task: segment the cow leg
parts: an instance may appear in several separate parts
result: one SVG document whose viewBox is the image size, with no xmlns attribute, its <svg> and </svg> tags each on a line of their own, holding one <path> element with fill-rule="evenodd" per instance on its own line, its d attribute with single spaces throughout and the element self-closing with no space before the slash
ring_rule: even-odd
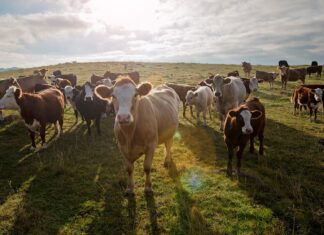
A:
<svg viewBox="0 0 324 235">
<path fill-rule="evenodd" d="M 259 154 L 262 155 L 263 155 L 264 149 L 264 138 L 263 131 L 260 131 L 258 135 L 259 141 L 260 142 L 259 145 Z"/>
<path fill-rule="evenodd" d="M 190 107 L 191 118 L 194 118 L 193 110 L 191 104 L 190 106 L 189 109 Z"/>
<path fill-rule="evenodd" d="M 309 115 L 310 113 L 310 122 L 312 122 L 312 118 L 313 110 L 310 106 L 309 108 L 310 110 Z"/>
<path fill-rule="evenodd" d="M 186 107 L 185 102 L 181 102 L 183 103 L 183 118 L 185 118 L 186 111 Z"/>
<path fill-rule="evenodd" d="M 209 107 L 208 105 L 208 109 L 210 120 L 212 120 L 211 109 L 211 104 Z"/>
<path fill-rule="evenodd" d="M 134 170 L 134 163 L 127 160 L 126 161 L 126 168 L 128 175 L 128 183 L 126 191 L 125 190 L 126 195 L 130 195 L 134 194 L 134 178 L 133 174 Z"/>
<path fill-rule="evenodd" d="M 34 151 L 36 147 L 35 140 L 35 132 L 32 131 L 28 129 L 29 134 L 32 144 L 30 148 L 31 151 Z"/>
<path fill-rule="evenodd" d="M 173 137 L 171 138 L 165 142 L 165 152 L 166 150 L 165 154 L 164 167 L 169 167 L 171 162 L 171 147 L 173 143 Z"/>
<path fill-rule="evenodd" d="M 74 110 L 75 120 L 75 124 L 78 123 L 78 112 L 75 108 Z"/>
<path fill-rule="evenodd" d="M 250 137 L 250 153 L 254 153 L 254 138 L 251 134 Z"/>
<path fill-rule="evenodd" d="M 206 114 L 207 110 L 205 109 L 203 112 L 203 126 L 206 126 Z"/>
<path fill-rule="evenodd" d="M 317 108 L 315 108 L 314 111 L 314 122 L 316 122 L 317 118 Z"/>
<path fill-rule="evenodd" d="M 197 115 L 196 120 L 198 126 L 200 119 L 200 112 L 198 111 L 196 111 Z"/>
<path fill-rule="evenodd" d="M 101 116 L 100 115 L 96 118 L 95 123 L 95 124 L 97 131 L 97 132 L 100 137 L 101 133 L 100 124 Z"/>
<path fill-rule="evenodd" d="M 40 129 L 40 133 L 42 144 L 41 148 L 43 149 L 47 148 L 45 137 L 46 125 L 47 124 L 41 124 Z"/>
<path fill-rule="evenodd" d="M 0 121 L 4 121 L 3 114 L 2 110 L 0 110 Z"/>
<path fill-rule="evenodd" d="M 145 186 L 144 190 L 146 194 L 147 193 L 152 192 L 152 188 L 151 173 L 151 169 L 153 156 L 154 154 L 155 146 L 150 146 L 145 155 L 144 164 L 144 171 L 146 175 Z"/>
<path fill-rule="evenodd" d="M 91 126 L 90 128 L 91 123 L 91 119 L 87 119 L 86 122 L 87 126 L 87 130 L 88 136 L 91 136 Z"/>
<path fill-rule="evenodd" d="M 224 115 L 222 114 L 220 114 L 220 130 L 223 131 L 224 129 Z"/>
<path fill-rule="evenodd" d="M 227 170 L 227 174 L 228 176 L 232 176 L 232 159 L 234 154 L 234 150 L 231 146 L 227 146 L 228 150 L 228 159 Z"/>
<path fill-rule="evenodd" d="M 241 162 L 243 151 L 246 145 L 246 143 L 243 144 L 242 143 L 239 147 L 239 150 L 237 152 L 237 175 L 240 175 L 241 171 L 240 173 L 241 163 Z"/>
</svg>

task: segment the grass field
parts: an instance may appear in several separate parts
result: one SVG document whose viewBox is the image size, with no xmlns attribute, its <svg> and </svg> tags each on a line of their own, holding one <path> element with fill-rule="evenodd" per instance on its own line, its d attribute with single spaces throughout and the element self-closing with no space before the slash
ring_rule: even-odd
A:
<svg viewBox="0 0 324 235">
<path fill-rule="evenodd" d="M 297 83 L 289 83 L 288 90 L 281 90 L 281 85 L 278 79 L 274 89 L 270 91 L 268 84 L 260 84 L 260 89 L 254 94 L 265 104 L 267 119 L 265 134 L 265 155 L 251 154 L 246 150 L 243 156 L 242 167 L 245 176 L 228 178 L 226 174 L 227 153 L 222 134 L 219 130 L 219 120 L 214 112 L 212 121 L 208 120 L 208 127 L 196 126 L 194 120 L 180 118 L 180 124 L 173 147 L 173 164 L 168 170 L 163 167 L 164 153 L 162 146 L 157 148 L 153 162 L 153 195 L 144 195 L 144 186 L 143 157 L 135 163 L 135 198 L 123 197 L 126 184 L 126 174 L 112 130 L 114 121 L 111 117 L 102 121 L 102 137 L 97 136 L 95 131 L 92 137 L 86 136 L 86 126 L 80 122 L 74 126 L 74 116 L 69 106 L 65 112 L 64 135 L 57 141 L 52 140 L 54 128 L 49 128 L 47 132 L 49 147 L 44 151 L 29 152 L 30 141 L 25 128 L 17 112 L 4 112 L 12 117 L 0 125 L 0 234 L 193 234 L 324 234 L 324 146 L 318 143 L 318 138 L 324 138 L 324 116 L 320 113 L 317 123 L 310 123 L 308 115 L 292 116 L 293 109 L 289 99 L 292 89 Z M 223 74 L 236 69 L 243 75 L 240 65 L 128 63 L 128 71 L 139 71 L 142 81 L 149 81 L 156 85 L 166 82 L 194 84 L 207 77 L 209 72 Z M 122 63 L 77 63 L 48 66 L 49 73 L 56 69 L 60 69 L 65 73 L 76 72 L 80 83 L 87 81 L 93 72 L 101 76 L 106 70 L 115 71 L 125 71 Z M 33 69 L 0 74 L 1 78 L 31 73 Z M 254 70 L 276 71 L 274 66 L 254 66 Z M 306 83 L 324 83 L 313 78 Z"/>
</svg>

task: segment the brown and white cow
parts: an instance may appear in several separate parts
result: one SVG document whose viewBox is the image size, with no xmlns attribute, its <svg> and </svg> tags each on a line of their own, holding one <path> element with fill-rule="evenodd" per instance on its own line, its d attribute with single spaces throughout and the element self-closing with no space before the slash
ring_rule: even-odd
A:
<svg viewBox="0 0 324 235">
<path fill-rule="evenodd" d="M 61 74 L 63 73 L 59 70 L 57 70 L 53 72 L 54 77 L 64 79 L 69 80 L 72 86 L 75 87 L 77 83 L 77 77 L 76 75 L 72 73 L 68 74 Z"/>
<path fill-rule="evenodd" d="M 304 85 L 306 77 L 306 70 L 305 68 L 297 69 L 291 69 L 288 67 L 283 66 L 279 68 L 280 70 L 282 84 L 282 88 L 285 89 L 286 89 L 287 83 L 289 81 L 294 81 L 301 80 L 301 81 Z"/>
<path fill-rule="evenodd" d="M 198 88 L 198 89 L 194 91 L 190 90 L 187 92 L 186 99 L 186 105 L 195 106 L 197 117 L 196 115 L 197 123 L 198 124 L 200 120 L 200 114 L 202 111 L 203 115 L 203 126 L 206 126 L 206 114 L 208 109 L 210 119 L 212 119 L 211 114 L 211 110 L 213 102 L 213 94 L 212 90 L 208 87 L 204 86 L 202 86 Z"/>
<path fill-rule="evenodd" d="M 263 145 L 265 122 L 266 118 L 265 115 L 265 111 L 264 107 L 257 97 L 256 99 L 255 97 L 250 99 L 245 103 L 236 108 L 230 110 L 227 114 L 225 122 L 224 137 L 225 142 L 228 150 L 228 160 L 227 173 L 230 177 L 232 174 L 232 160 L 236 147 L 239 148 L 236 154 L 237 156 L 237 173 L 240 174 L 241 160 L 244 149 L 248 141 L 250 140 L 250 152 L 253 153 L 254 151 L 254 139 L 257 135 L 260 141 L 259 150 L 259 154 L 263 156 Z"/>
<path fill-rule="evenodd" d="M 39 130 L 42 142 L 42 148 L 47 148 L 46 144 L 45 135 L 46 124 L 50 123 L 54 123 L 56 125 L 57 139 L 63 130 L 64 99 L 62 92 L 55 88 L 46 89 L 38 93 L 24 93 L 21 89 L 14 86 L 10 86 L 7 90 L 5 95 L 0 101 L 0 108 L 13 109 L 18 109 L 20 113 L 29 132 L 32 144 L 31 149 L 32 150 L 36 149 L 35 138 L 35 133 Z"/>
<path fill-rule="evenodd" d="M 254 92 L 258 90 L 258 80 L 255 78 L 248 79 L 246 78 L 241 78 L 246 89 L 247 98 L 252 92 Z"/>
<path fill-rule="evenodd" d="M 186 115 L 186 109 L 187 107 L 185 103 L 186 103 L 186 96 L 188 91 L 191 90 L 193 91 L 196 90 L 196 87 L 184 84 L 180 84 L 169 83 L 165 84 L 169 87 L 170 87 L 175 90 L 179 97 L 182 102 L 183 106 L 183 116 L 185 119 Z M 192 118 L 193 116 L 192 106 L 188 106 L 190 107 L 190 112 Z"/>
<path fill-rule="evenodd" d="M 299 108 L 299 113 L 301 110 L 303 106 L 306 110 L 306 105 L 309 109 L 310 121 L 312 121 L 312 116 L 314 112 L 314 121 L 316 121 L 318 108 L 320 104 L 323 100 L 323 89 L 319 88 L 312 89 L 300 86 L 295 89 L 291 98 L 291 102 L 294 103 L 294 114 L 296 114 L 296 112 Z"/>
<path fill-rule="evenodd" d="M 53 75 L 49 75 L 48 78 L 51 82 L 51 85 L 59 87 L 60 89 L 64 89 L 67 86 L 72 86 L 72 84 L 68 79 L 64 79 L 62 78 L 56 77 Z"/>
<path fill-rule="evenodd" d="M 246 61 L 242 62 L 243 71 L 244 71 L 246 77 L 249 78 L 250 76 L 250 72 L 251 74 L 252 67 L 251 63 L 245 62 Z"/>
<path fill-rule="evenodd" d="M 145 188 L 145 192 L 152 192 L 151 171 L 152 161 L 156 147 L 160 144 L 164 144 L 166 149 L 166 155 L 164 165 L 167 166 L 171 163 L 171 149 L 173 141 L 173 137 L 177 129 L 179 123 L 178 116 L 178 111 L 180 100 L 176 92 L 171 88 L 165 85 L 157 87 L 153 89 L 151 83 L 144 83 L 137 85 L 128 77 L 120 77 L 112 88 L 107 88 L 110 92 L 113 98 L 113 103 L 115 108 L 116 114 L 114 129 L 119 148 L 125 161 L 128 174 L 128 185 L 126 191 L 127 194 L 133 194 L 134 186 L 134 180 L 133 176 L 134 168 L 134 162 L 144 154 L 145 155 L 144 164 L 144 170 L 146 175 Z"/>
<path fill-rule="evenodd" d="M 269 82 L 269 86 L 271 90 L 273 87 L 274 81 L 277 77 L 279 74 L 274 72 L 268 73 L 270 72 L 260 71 L 256 71 L 256 77 L 258 80 L 259 81 L 264 81 Z"/>
<path fill-rule="evenodd" d="M 236 69 L 235 71 L 230 72 L 226 75 L 229 77 L 231 76 L 236 77 L 240 77 L 239 73 Z"/>
</svg>

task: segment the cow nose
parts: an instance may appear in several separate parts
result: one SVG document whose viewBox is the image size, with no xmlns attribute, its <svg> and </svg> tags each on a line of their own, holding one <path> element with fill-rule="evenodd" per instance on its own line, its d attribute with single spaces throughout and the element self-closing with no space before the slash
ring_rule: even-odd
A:
<svg viewBox="0 0 324 235">
<path fill-rule="evenodd" d="M 220 96 L 220 92 L 215 92 L 215 96 L 219 97 Z"/>
<path fill-rule="evenodd" d="M 253 129 L 247 128 L 246 131 L 247 134 L 251 134 L 253 131 Z"/>
<path fill-rule="evenodd" d="M 129 123 L 131 118 L 130 114 L 118 114 L 117 117 L 118 122 L 121 123 Z"/>
</svg>

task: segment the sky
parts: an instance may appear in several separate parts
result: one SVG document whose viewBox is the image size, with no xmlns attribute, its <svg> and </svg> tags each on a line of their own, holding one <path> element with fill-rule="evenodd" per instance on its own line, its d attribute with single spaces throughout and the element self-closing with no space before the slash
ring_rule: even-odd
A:
<svg viewBox="0 0 324 235">
<path fill-rule="evenodd" d="M 291 64 L 310 64 L 312 60 L 317 60 L 320 64 L 324 64 L 324 0 L 318 0 L 270 0 L 161 0 L 0 0 L 0 67 L 28 67 L 54 64 L 75 61 L 81 62 L 92 61 L 128 61 L 161 62 L 213 63 L 238 64 L 245 60 L 255 64 L 275 65 L 281 59 L 286 59 Z"/>
</svg>

